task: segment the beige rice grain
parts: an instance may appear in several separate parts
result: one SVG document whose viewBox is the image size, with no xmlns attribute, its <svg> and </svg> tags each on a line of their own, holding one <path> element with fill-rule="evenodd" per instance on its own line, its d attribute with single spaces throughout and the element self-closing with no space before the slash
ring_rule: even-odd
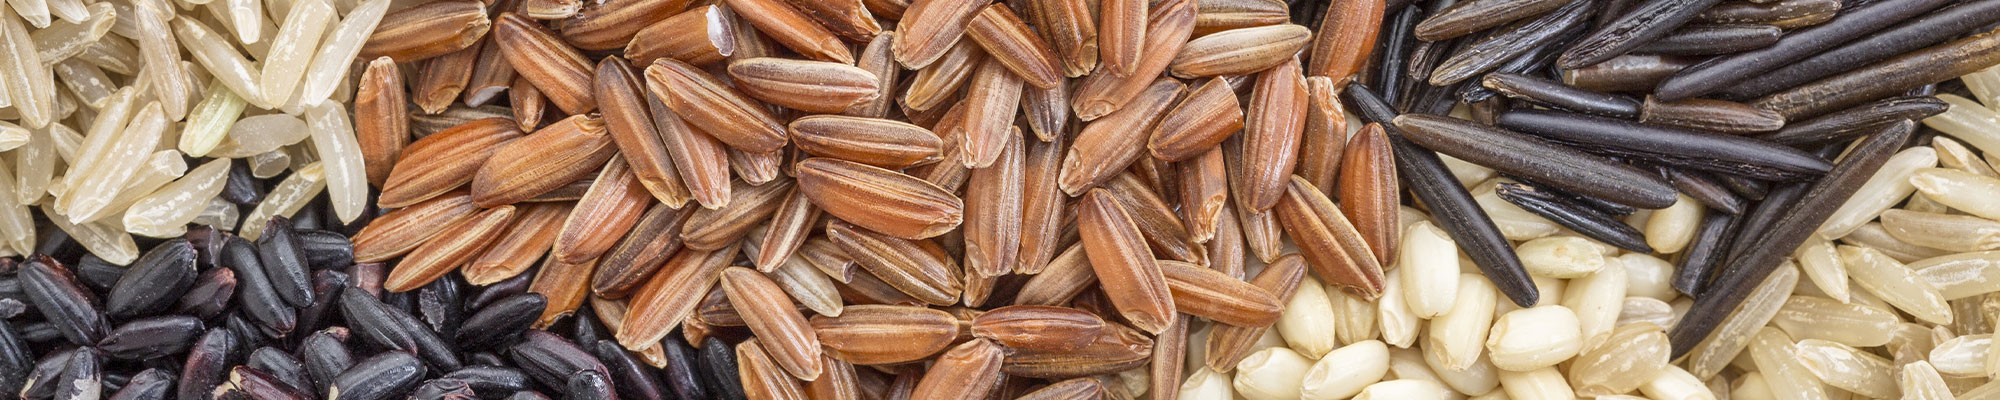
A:
<svg viewBox="0 0 2000 400">
<path fill-rule="evenodd" d="M 1858 286 L 1903 311 L 1908 312 L 1922 320 L 1939 324 L 1950 324 L 1951 312 L 1935 286 L 1917 276 L 1915 272 L 1875 249 L 1844 245 L 1839 248 L 1842 259 Z"/>
<path fill-rule="evenodd" d="M 1426 222 L 1420 222 L 1407 229 L 1402 236 L 1403 248 L 1409 250 L 1398 253 L 1397 261 L 1401 274 L 1404 302 L 1417 317 L 1427 319 L 1434 318 L 1454 308 L 1456 289 L 1460 287 L 1458 252 L 1456 244 L 1444 231 Z"/>
<path fill-rule="evenodd" d="M 1499 296 L 1496 288 L 1480 276 L 1468 274 L 1457 280 L 1458 286 L 1453 291 L 1457 293 L 1456 300 L 1448 312 L 1431 320 L 1425 345 L 1426 350 L 1436 350 L 1445 369 L 1461 370 L 1469 368 L 1481 357 L 1485 349 L 1483 343 L 1494 324 L 1494 312 Z"/>
<path fill-rule="evenodd" d="M 1552 366 L 1528 371 L 1513 371 L 1501 370 L 1500 375 L 1501 386 L 1510 399 L 1530 400 L 1545 400 L 1572 399 L 1576 397 L 1572 389 L 1558 370 Z"/>
<path fill-rule="evenodd" d="M 1576 315 L 1566 307 L 1554 305 L 1523 309 L 1499 315 L 1493 325 L 1491 335 L 1486 341 L 1486 346 L 1491 353 L 1489 357 L 1496 367 L 1509 371 L 1529 371 L 1552 366 L 1574 356 L 1581 348 L 1583 344 Z"/>
<path fill-rule="evenodd" d="M 1896 397 L 1899 392 L 1894 374 L 1894 365 L 1887 359 L 1843 344 L 1817 339 L 1804 339 L 1794 345 L 1801 365 L 1824 383 L 1834 387 L 1872 398 L 1885 398 Z"/>
<path fill-rule="evenodd" d="M 1745 297 L 1744 303 L 1717 327 L 1712 334 L 1689 353 L 1688 372 L 1697 377 L 1712 377 L 1717 375 L 1749 345 L 1753 335 L 1773 318 L 1798 282 L 1798 273 L 1796 268 L 1782 266 Z"/>
<path fill-rule="evenodd" d="M 1382 295 L 1376 302 L 1376 319 L 1379 326 L 1382 339 L 1390 345 L 1400 348 L 1408 348 L 1415 343 L 1422 321 L 1407 305 L 1400 275 L 1408 271 L 1401 269 L 1388 271 Z"/>
<path fill-rule="evenodd" d="M 1801 295 L 1788 298 L 1772 319 L 1772 323 L 1799 340 L 1812 339 L 1825 340 L 1857 347 L 1874 347 L 1888 343 L 1890 333 L 1901 320 L 1890 310 L 1855 304 L 1844 304 L 1828 298 Z"/>
<path fill-rule="evenodd" d="M 1303 377 L 1300 392 L 1301 399 L 1314 400 L 1331 400 L 1348 398 L 1362 391 L 1367 386 L 1384 378 L 1389 368 L 1389 351 L 1387 345 L 1375 340 L 1366 340 L 1347 345 L 1327 353 L 1311 366 Z"/>
<path fill-rule="evenodd" d="M 1682 193 L 1674 205 L 1654 212 L 1649 216 L 1646 225 L 1643 229 L 1647 244 L 1659 253 L 1666 254 L 1678 253 L 1693 239 L 1696 229 L 1706 212 L 1707 208 Z"/>
<path fill-rule="evenodd" d="M 1613 331 L 1621 313 L 1627 293 L 1628 280 L 1625 269 L 1620 266 L 1613 265 L 1600 269 L 1596 272 L 1570 281 L 1562 298 L 1561 304 L 1575 312 L 1579 321 L 1580 335 L 1586 342 L 1587 348 L 1599 335 Z M 1609 261 L 1616 263 L 1616 259 Z"/>
<path fill-rule="evenodd" d="M 1340 315 L 1322 284 L 1308 275 L 1298 285 L 1285 307 L 1274 327 L 1291 349 L 1309 358 L 1319 358 L 1338 347 L 1336 331 L 1340 325 Z"/>
<path fill-rule="evenodd" d="M 1938 400 L 1955 398 L 1943 377 L 1926 360 L 1903 365 L 1899 385 L 1903 393 L 1902 398 L 1908 400 Z"/>
<path fill-rule="evenodd" d="M 1253 400 L 1280 400 L 1300 398 L 1301 383 L 1314 362 L 1287 348 L 1281 346 L 1268 348 L 1253 353 L 1237 364 L 1232 384 L 1237 394 L 1243 398 Z"/>
</svg>

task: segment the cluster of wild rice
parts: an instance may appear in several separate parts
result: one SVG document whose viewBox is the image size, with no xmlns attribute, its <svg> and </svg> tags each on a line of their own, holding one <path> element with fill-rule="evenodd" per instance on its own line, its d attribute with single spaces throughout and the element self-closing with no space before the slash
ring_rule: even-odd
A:
<svg viewBox="0 0 2000 400">
<path fill-rule="evenodd" d="M 0 269 L 0 391 L 34 399 L 251 397 L 260 399 L 533 398 L 979 399 L 1006 398 L 1382 399 L 1644 397 L 1659 399 L 2000 396 L 2000 351 L 1991 351 L 2000 299 L 2000 178 L 1989 155 L 2000 147 L 2000 1 L 1664 0 L 1002 0 L 187 0 L 8 0 L 0 15 L 0 240 L 19 265 Z"/>
</svg>

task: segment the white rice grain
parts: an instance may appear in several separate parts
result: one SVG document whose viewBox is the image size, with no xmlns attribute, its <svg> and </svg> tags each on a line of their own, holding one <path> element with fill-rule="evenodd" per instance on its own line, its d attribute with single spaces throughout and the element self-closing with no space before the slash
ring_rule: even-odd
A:
<svg viewBox="0 0 2000 400">
<path fill-rule="evenodd" d="M 12 150 L 25 145 L 32 135 L 30 130 L 10 122 L 0 121 L 0 151 Z"/>
<path fill-rule="evenodd" d="M 1576 355 L 1583 345 L 1577 318 L 1569 308 L 1558 305 L 1549 305 L 1518 310 L 1500 315 L 1492 327 L 1486 346 L 1490 352 L 1489 358 L 1497 368 L 1510 371 L 1528 371 L 1553 366 Z"/>
<path fill-rule="evenodd" d="M 1749 345 L 1753 335 L 1773 318 L 1798 282 L 1798 270 L 1788 265 L 1781 267 L 1748 294 L 1742 304 L 1721 323 L 1710 336 L 1689 352 L 1688 370 L 1696 378 L 1716 376 Z"/>
<path fill-rule="evenodd" d="M 1988 177 L 1951 169 L 1927 168 L 1916 171 L 1909 179 L 1916 188 L 1940 203 L 1970 214 L 1991 219 L 2000 218 L 2000 202 L 1990 201 L 2000 197 L 2000 178 Z"/>
<path fill-rule="evenodd" d="M 219 198 L 214 198 L 209 200 L 206 206 L 192 223 L 218 227 L 222 229 L 229 230 L 237 225 L 240 220 L 240 211 L 236 205 Z"/>
<path fill-rule="evenodd" d="M 1567 280 L 1535 276 L 1531 279 L 1539 295 L 1537 302 L 1531 306 L 1559 305 L 1563 300 L 1563 294 L 1567 292 Z M 1497 307 L 1497 313 L 1502 314 L 1523 308 L 1511 302 L 1501 302 Z"/>
<path fill-rule="evenodd" d="M 1430 367 L 1421 350 L 1410 348 L 1395 348 L 1390 348 L 1389 375 L 1399 379 L 1414 379 L 1432 382 L 1437 384 L 1441 387 L 1445 387 L 1444 380 L 1438 376 L 1434 369 Z"/>
<path fill-rule="evenodd" d="M 1335 288 L 1327 288 L 1333 290 L 1323 290 L 1326 294 L 1336 313 L 1338 320 L 1334 325 L 1336 339 L 1341 343 L 1355 343 L 1367 340 L 1377 339 L 1378 328 L 1376 329 L 1377 304 L 1351 295 Z"/>
<path fill-rule="evenodd" d="M 1453 240 L 1442 230 L 1427 222 L 1420 222 L 1406 230 L 1403 235 L 1397 262 L 1404 302 L 1418 318 L 1429 319 L 1439 316 L 1454 307 L 1455 294 L 1460 286 L 1459 274 L 1458 248 Z"/>
<path fill-rule="evenodd" d="M 1568 380 L 1581 396 L 1597 396 L 1631 392 L 1652 380 L 1667 366 L 1670 347 L 1667 336 L 1660 326 L 1647 323 L 1620 326 L 1595 338 L 1580 352 L 1569 368 Z"/>
<path fill-rule="evenodd" d="M 279 113 L 245 117 L 232 124 L 226 137 L 209 153 L 209 157 L 228 158 L 244 158 L 280 150 L 285 146 L 298 143 L 310 137 L 310 131 L 305 121 L 293 116 Z"/>
<path fill-rule="evenodd" d="M 1795 252 L 1794 257 L 1805 276 L 1819 289 L 1830 297 L 1842 303 L 1849 303 L 1850 297 L 1847 273 L 1840 261 L 1838 253 L 1833 244 L 1817 236 L 1813 236 Z"/>
<path fill-rule="evenodd" d="M 1873 347 L 1888 343 L 1891 333 L 1900 322 L 1899 316 L 1889 310 L 1857 304 L 1843 303 L 1827 298 L 1800 295 L 1788 298 L 1772 319 L 1772 323 L 1799 340 L 1814 339 L 1831 341 L 1857 347 Z"/>
<path fill-rule="evenodd" d="M 1229 373 L 1217 372 L 1203 367 L 1192 369 L 1193 373 L 1185 380 L 1180 389 L 1180 398 L 1188 400 L 1235 400 L 1235 394 L 1231 383 L 1232 377 Z"/>
<path fill-rule="evenodd" d="M 1411 311 L 1404 300 L 1402 281 L 1399 276 L 1405 271 L 1399 269 L 1388 271 L 1382 295 L 1376 302 L 1377 320 L 1383 340 L 1390 345 L 1399 348 L 1409 348 L 1416 340 L 1422 321 L 1415 313 Z"/>
<path fill-rule="evenodd" d="M 337 217 L 343 222 L 351 222 L 358 218 L 368 202 L 368 188 L 360 149 L 352 126 L 349 122 L 346 108 L 341 104 L 329 102 L 310 107 L 306 115 L 309 123 L 314 146 L 325 169 L 329 202 Z"/>
<path fill-rule="evenodd" d="M 113 26 L 114 33 L 123 25 L 129 14 L 134 36 L 128 36 L 138 41 L 139 62 L 135 65 L 143 66 L 140 71 L 150 81 L 148 87 L 170 120 L 181 120 L 187 115 L 193 90 L 185 70 L 179 69 L 181 48 L 166 23 L 174 14 L 172 6 L 163 4 L 158 0 L 135 0 L 135 4 L 129 13 L 122 8 L 118 10 L 119 23 Z"/>
<path fill-rule="evenodd" d="M 1313 362 L 1285 347 L 1274 347 L 1258 351 L 1246 357 L 1237 364 L 1232 383 L 1235 392 L 1241 397 L 1251 400 L 1282 400 L 1299 398 L 1301 382 L 1306 373 L 1311 367 Z"/>
<path fill-rule="evenodd" d="M 192 156 L 199 157 L 205 156 L 227 137 L 232 127 L 247 106 L 247 102 L 233 90 L 221 87 L 211 87 L 206 98 L 198 104 L 180 134 L 177 147 L 182 151 Z"/>
<path fill-rule="evenodd" d="M 78 99 L 91 109 L 95 110 L 104 107 L 112 92 L 116 90 L 115 82 L 104 73 L 102 69 L 93 64 L 72 58 L 51 66 L 52 70 L 69 91 L 77 95 Z"/>
<path fill-rule="evenodd" d="M 126 210 L 121 220 L 128 232 L 149 237 L 171 237 L 184 233 L 186 224 L 198 217 L 211 199 L 215 199 L 223 188 L 231 165 L 228 159 L 214 159 L 190 171 L 186 175 L 139 200 Z"/>
<path fill-rule="evenodd" d="M 10 196 L 0 196 L 0 238 L 5 240 L 6 247 L 18 253 L 27 254 L 34 251 L 37 230 L 34 219 L 26 203 L 15 202 Z M 8 171 L 4 164 L 0 164 L 0 190 L 12 190 L 11 180 L 12 171 Z"/>
<path fill-rule="evenodd" d="M 1992 346 L 1991 336 L 1982 334 L 1958 336 L 1940 342 L 1929 353 L 1928 359 L 1937 371 L 1944 374 L 1963 377 L 1986 376 L 1988 372 L 1985 366 L 1986 355 Z"/>
<path fill-rule="evenodd" d="M 335 16 L 334 8 L 324 0 L 304 0 L 289 9 L 280 28 L 272 39 L 270 53 L 265 59 L 260 83 L 262 87 L 259 104 L 269 107 L 286 103 L 293 98 L 314 54 L 319 47 L 327 26 Z"/>
<path fill-rule="evenodd" d="M 1340 327 L 1339 316 L 1324 287 L 1315 279 L 1309 276 L 1301 281 L 1273 328 L 1284 338 L 1290 348 L 1307 357 L 1317 359 L 1338 346 L 1336 330 Z"/>
<path fill-rule="evenodd" d="M 69 130 L 65 124 L 56 123 L 42 129 L 32 130 L 29 141 L 10 155 L 15 173 L 14 186 L 7 191 L 0 191 L 0 195 L 12 198 L 14 204 L 33 204 L 38 202 L 45 196 L 49 184 L 54 175 L 60 157 L 55 150 L 52 130 L 59 129 Z M 10 191 L 14 193 L 11 197 L 5 193 Z"/>
<path fill-rule="evenodd" d="M 1327 353 L 1311 366 L 1302 379 L 1299 398 L 1310 400 L 1332 400 L 1348 398 L 1362 391 L 1364 387 L 1381 380 L 1388 373 L 1390 356 L 1388 347 L 1380 341 L 1367 340 L 1348 345 Z"/>
<path fill-rule="evenodd" d="M 1706 212 L 1706 206 L 1681 193 L 1677 198 L 1677 202 L 1666 208 L 1654 211 L 1649 217 L 1643 231 L 1647 244 L 1659 254 L 1676 254 L 1693 239 L 1695 231 Z"/>
<path fill-rule="evenodd" d="M 1969 91 L 1990 109 L 2000 111 L 2000 67 L 1989 67 L 1984 69 L 1967 74 L 1960 77 Z"/>
<path fill-rule="evenodd" d="M 112 23 L 116 21 L 114 7 L 108 3 L 99 3 L 90 5 L 88 14 L 91 18 L 81 21 L 58 21 L 45 28 L 34 31 L 30 35 L 38 51 L 38 55 L 43 64 L 55 64 L 82 52 L 110 31 Z"/>
<path fill-rule="evenodd" d="M 1904 209 L 1914 211 L 1936 213 L 1949 213 L 1949 207 L 1937 202 L 1920 192 L 1915 192 L 1910 196 L 1909 200 L 1905 202 Z"/>
<path fill-rule="evenodd" d="M 1648 254 L 1628 253 L 1618 257 L 1618 263 L 1626 269 L 1627 285 L 1627 295 L 1631 296 L 1652 298 L 1663 301 L 1670 301 L 1679 296 L 1671 284 L 1676 267 L 1670 262 Z"/>
<path fill-rule="evenodd" d="M 1528 371 L 1514 371 L 1502 370 L 1499 375 L 1502 388 L 1510 398 L 1517 400 L 1572 400 L 1577 397 L 1560 372 L 1555 367 L 1546 367 Z"/>
<path fill-rule="evenodd" d="M 189 168 L 179 151 L 168 149 L 152 153 L 138 169 L 131 172 L 132 176 L 109 204 L 96 213 L 80 217 L 87 221 L 94 221 L 122 215 L 126 209 L 141 198 L 185 174 Z"/>
<path fill-rule="evenodd" d="M 1517 241 L 1528 240 L 1554 234 L 1561 230 L 1560 226 L 1537 215 L 1522 209 L 1500 198 L 1494 190 L 1495 184 L 1504 180 L 1494 179 L 1481 184 L 1471 191 L 1475 200 L 1481 208 L 1493 221 L 1496 226 L 1507 239 Z"/>
<path fill-rule="evenodd" d="M 1562 298 L 1561 304 L 1575 312 L 1579 322 L 1580 334 L 1587 341 L 1586 346 L 1598 336 L 1612 331 L 1622 311 L 1629 281 L 1624 267 L 1614 265 L 1599 269 L 1594 273 L 1570 281 Z M 1616 263 L 1618 259 L 1611 259 L 1607 262 Z"/>
<path fill-rule="evenodd" d="M 1910 176 L 1920 169 L 1937 167 L 1938 154 L 1930 147 L 1912 147 L 1895 154 L 1873 175 L 1858 188 L 1851 197 L 1836 210 L 1818 230 L 1818 237 L 1837 238 L 1845 236 L 1909 196 L 1916 188 L 1910 182 Z"/>
<path fill-rule="evenodd" d="M 1457 293 L 1456 300 L 1448 312 L 1429 322 L 1426 350 L 1435 350 L 1441 356 L 1445 369 L 1467 369 L 1483 354 L 1483 343 L 1494 324 L 1494 315 L 1499 296 L 1496 287 L 1478 275 L 1468 274 L 1457 280 L 1457 286 L 1452 291 Z"/>
<path fill-rule="evenodd" d="M 89 18 L 90 13 L 87 9 L 87 6 L 80 0 L 47 0 L 48 7 L 54 15 L 64 21 L 73 22 L 81 22 Z"/>
<path fill-rule="evenodd" d="M 1695 376 L 1677 366 L 1669 365 L 1657 376 L 1651 381 L 1640 387 L 1640 392 L 1655 400 L 1714 400 L 1718 397 L 1710 390 Z"/>
<path fill-rule="evenodd" d="M 329 98 L 348 76 L 350 66 L 357 57 L 363 45 L 386 13 L 390 5 L 390 0 L 370 0 L 360 4 L 347 14 L 326 38 L 324 43 L 305 74 L 301 101 L 308 104 L 318 103 Z"/>
<path fill-rule="evenodd" d="M 1984 176 L 2000 177 L 2000 173 L 1996 173 L 1990 164 L 1980 158 L 1974 151 L 1958 141 L 1945 136 L 1932 137 L 1931 147 L 1938 153 L 1940 167 L 1951 168 Z"/>
<path fill-rule="evenodd" d="M 1915 245 L 1957 252 L 1965 252 L 1989 250 L 2000 248 L 2000 221 L 1964 215 L 1953 215 L 1902 210 L 1888 210 L 1881 215 L 1881 223 L 1885 231 L 1901 241 Z"/>
<path fill-rule="evenodd" d="M 292 164 L 292 158 L 283 148 L 251 156 L 247 161 L 252 171 L 253 176 L 262 179 L 272 178 L 290 169 Z"/>
<path fill-rule="evenodd" d="M 324 179 L 323 167 L 316 163 L 296 171 L 271 189 L 262 201 L 247 215 L 243 217 L 242 226 L 239 230 L 239 236 L 252 240 L 260 237 L 266 221 L 277 215 L 291 216 L 317 196 L 327 185 Z"/>
<path fill-rule="evenodd" d="M 71 223 L 69 218 L 60 214 L 51 206 L 44 203 L 42 210 L 57 227 L 68 234 L 91 253 L 106 261 L 116 265 L 128 265 L 138 257 L 139 253 L 136 243 L 130 235 L 125 233 L 115 220 L 108 220 L 78 224 Z"/>
<path fill-rule="evenodd" d="M 1950 135 L 1967 143 L 1987 154 L 1993 154 L 2000 150 L 2000 131 L 1991 127 L 2000 126 L 2000 113 L 1974 101 L 1957 95 L 1942 93 L 1935 96 L 1951 105 L 1944 113 L 1925 118 L 1922 122 L 1927 126 Z"/>
<path fill-rule="evenodd" d="M 1900 375 L 1899 386 L 1903 393 L 1902 398 L 1906 400 L 1949 400 L 1955 397 L 1943 378 L 1935 368 L 1927 361 L 1919 361 L 1904 365 Z"/>
<path fill-rule="evenodd" d="M 196 61 L 212 75 L 218 82 L 236 95 L 254 95 L 261 93 L 260 84 L 261 74 L 252 63 L 241 54 L 223 37 L 206 25 L 192 18 L 179 18 L 174 21 L 174 30 L 178 35 L 179 40 L 186 46 Z M 206 103 L 215 99 L 218 88 L 211 86 L 208 90 Z M 269 108 L 271 103 L 256 102 L 260 107 Z M 194 112 L 197 116 L 202 110 L 198 104 Z"/>
<path fill-rule="evenodd" d="M 7 54 L 0 58 L 0 81 L 4 81 L 5 91 L 11 107 L 20 112 L 20 122 L 30 128 L 42 128 L 55 120 L 55 84 L 51 70 L 39 58 L 36 46 L 25 27 L 17 17 L 14 7 L 0 7 L 0 54 Z M 42 24 L 46 25 L 46 13 Z"/>
<path fill-rule="evenodd" d="M 1672 328 L 1675 317 L 1671 305 L 1665 302 L 1655 299 L 1643 297 L 1628 297 L 1623 300 L 1620 315 L 1613 326 L 1621 326 L 1636 323 L 1651 323 L 1666 328 Z"/>
<path fill-rule="evenodd" d="M 44 28 L 49 26 L 52 20 L 52 16 L 48 7 L 46 0 L 7 0 L 6 3 L 19 13 L 20 17 L 27 20 L 34 26 L 38 28 Z"/>
<path fill-rule="evenodd" d="M 1797 355 L 1794 351 L 1792 339 L 1778 328 L 1766 327 L 1757 332 L 1751 339 L 1749 345 L 1749 354 L 1758 371 L 1762 372 L 1772 388 L 1773 393 L 1778 395 L 1780 399 L 1817 400 L 1829 398 L 1824 384 L 1802 366 Z"/>
<path fill-rule="evenodd" d="M 1775 400 L 1775 396 L 1771 391 L 1766 380 L 1762 376 L 1761 372 L 1751 371 L 1745 373 L 1732 384 L 1732 390 L 1728 393 L 1730 400 Z"/>
<path fill-rule="evenodd" d="M 1952 317 L 1949 307 L 1936 288 L 1909 268 L 1874 249 L 1845 245 L 1838 247 L 1842 260 L 1858 286 L 1892 305 L 1925 321 L 1937 324 L 1950 324 Z"/>
<path fill-rule="evenodd" d="M 145 162 L 152 149 L 159 145 L 162 136 L 171 124 L 160 103 L 152 102 L 141 108 L 120 131 L 101 142 L 91 137 L 80 151 L 88 157 L 96 157 L 99 162 L 72 168 L 63 196 L 58 196 L 56 206 L 73 224 L 87 222 L 84 217 L 97 214 L 110 204 L 132 176 L 131 171 Z"/>
<path fill-rule="evenodd" d="M 263 2 L 259 0 L 224 0 L 218 3 L 211 2 L 212 7 L 219 5 L 227 11 L 216 13 L 219 18 L 225 18 L 229 21 L 228 25 L 237 36 L 237 42 L 245 44 L 259 43 L 263 33 L 263 15 L 264 9 Z"/>
<path fill-rule="evenodd" d="M 1869 222 L 1839 241 L 1845 244 L 1876 249 L 1893 259 L 1897 261 L 1906 263 L 1928 258 L 1952 254 L 1948 251 L 1920 246 L 1902 241 L 1889 234 L 1887 230 L 1879 222 Z"/>
<path fill-rule="evenodd" d="M 1794 348 L 1799 357 L 1800 364 L 1827 385 L 1872 398 L 1892 398 L 1898 395 L 1894 366 L 1889 360 L 1844 344 L 1818 339 L 1806 339 L 1798 342 Z"/>
<path fill-rule="evenodd" d="M 88 62 L 109 72 L 125 75 L 133 75 L 140 70 L 139 66 L 142 62 L 138 47 L 125 38 L 115 35 L 107 35 L 92 44 L 82 52 L 71 58 Z M 118 23 L 113 24 L 113 34 L 117 33 Z"/>
<path fill-rule="evenodd" d="M 1472 188 L 1497 176 L 1497 171 L 1492 169 L 1444 154 L 1438 154 L 1447 168 L 1461 185 L 1468 188 Z"/>
<path fill-rule="evenodd" d="M 1567 279 L 1586 276 L 1604 267 L 1607 257 L 1615 254 L 1615 249 L 1581 237 L 1560 235 L 1533 239 L 1520 244 L 1515 250 L 1527 271 L 1536 276 Z"/>
<path fill-rule="evenodd" d="M 1478 358 L 1468 366 L 1461 368 L 1451 368 L 1445 365 L 1444 355 L 1433 338 L 1426 337 L 1421 353 L 1426 364 L 1446 387 L 1459 394 L 1470 393 L 1487 393 L 1498 387 L 1498 369 L 1484 356 Z"/>
<path fill-rule="evenodd" d="M 2000 291 L 2000 251 L 1984 251 L 1955 254 L 1924 259 L 1910 263 L 1908 267 L 1913 270 L 1926 281 L 1938 288 L 1940 295 L 1947 300 L 1957 300 L 1992 292 Z"/>
<path fill-rule="evenodd" d="M 1409 379 L 1399 379 L 1375 383 L 1368 386 L 1352 399 L 1359 400 L 1445 400 L 1453 398 L 1445 389 L 1433 382 Z"/>
</svg>

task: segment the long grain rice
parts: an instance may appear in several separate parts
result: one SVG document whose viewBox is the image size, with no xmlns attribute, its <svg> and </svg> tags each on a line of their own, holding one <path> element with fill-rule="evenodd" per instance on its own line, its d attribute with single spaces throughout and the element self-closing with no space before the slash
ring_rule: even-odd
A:
<svg viewBox="0 0 2000 400">
<path fill-rule="evenodd" d="M 1717 375 L 1749 345 L 1753 336 L 1775 316 L 1798 282 L 1798 273 L 1796 268 L 1781 267 L 1747 296 L 1744 304 L 1731 314 L 1710 336 L 1689 353 L 1688 372 L 1695 377 L 1712 377 Z"/>
<path fill-rule="evenodd" d="M 1903 311 L 1908 312 L 1922 320 L 1939 324 L 1950 324 L 1951 315 L 1943 297 L 1938 293 L 1937 288 L 1919 277 L 1909 268 L 1875 249 L 1852 246 L 1841 246 L 1839 250 L 1844 264 L 1849 270 L 1858 286 Z"/>
<path fill-rule="evenodd" d="M 1936 167 L 1939 160 L 1937 153 L 1929 147 L 1912 147 L 1891 157 L 1877 173 L 1864 182 L 1851 198 L 1837 209 L 1818 230 L 1819 237 L 1836 238 L 1845 236 L 1869 221 L 1873 220 L 1885 210 L 1900 202 L 1916 190 L 1911 178 L 1918 170 Z"/>
</svg>

